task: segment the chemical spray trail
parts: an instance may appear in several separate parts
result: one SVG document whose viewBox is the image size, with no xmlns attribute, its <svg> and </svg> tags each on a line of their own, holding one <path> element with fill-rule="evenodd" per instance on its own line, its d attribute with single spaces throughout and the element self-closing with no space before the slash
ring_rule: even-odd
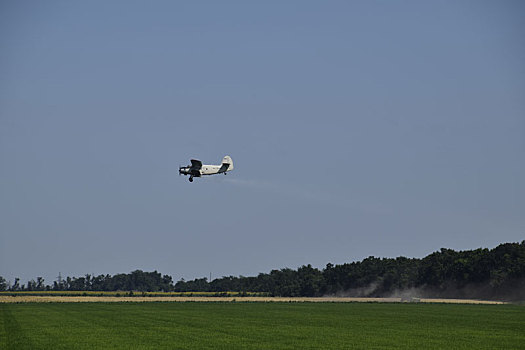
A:
<svg viewBox="0 0 525 350">
<path fill-rule="evenodd" d="M 255 179 L 247 180 L 249 179 L 230 178 L 219 180 L 235 186 L 243 187 L 261 191 L 268 191 L 277 194 L 324 204 L 335 204 L 339 203 L 338 198 L 334 195 L 325 191 L 317 190 L 299 186 L 294 184 L 281 183 Z"/>
</svg>

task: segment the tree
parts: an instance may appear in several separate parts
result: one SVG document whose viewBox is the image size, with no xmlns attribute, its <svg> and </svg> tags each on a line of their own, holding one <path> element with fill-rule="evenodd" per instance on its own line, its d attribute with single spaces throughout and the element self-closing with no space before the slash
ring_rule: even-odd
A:
<svg viewBox="0 0 525 350">
<path fill-rule="evenodd" d="M 6 291 L 8 286 L 7 282 L 1 275 L 0 277 L 0 291 Z"/>
<path fill-rule="evenodd" d="M 36 290 L 42 291 L 45 290 L 45 286 L 43 277 L 37 277 L 36 288 Z"/>
<path fill-rule="evenodd" d="M 394 258 L 378 258 L 371 256 L 360 261 L 336 265 L 328 263 L 322 271 L 309 265 L 300 266 L 297 270 L 287 268 L 259 274 L 253 277 L 236 276 L 225 276 L 209 281 L 205 278 L 198 278 L 188 281 L 181 279 L 174 286 L 172 276 L 162 275 L 157 271 L 149 272 L 138 270 L 125 274 L 95 276 L 88 273 L 82 277 L 67 277 L 63 280 L 59 272 L 58 281 L 53 282 L 53 290 L 140 291 L 215 292 L 261 292 L 276 296 L 315 296 L 343 294 L 357 296 L 389 296 L 396 292 L 417 288 L 419 296 L 486 298 L 517 300 L 525 300 L 525 240 L 520 243 L 504 243 L 492 249 L 481 248 L 473 250 L 459 251 L 443 248 L 421 259 L 401 257 Z M 51 286 L 45 286 L 43 277 L 27 282 L 27 290 L 50 290 Z M 0 276 L 0 289 L 13 291 L 26 290 L 26 285 L 20 285 L 18 277 L 12 287 Z"/>
<path fill-rule="evenodd" d="M 19 278 L 15 278 L 15 282 L 14 283 L 11 287 L 10 290 L 12 291 L 16 291 L 20 290 Z"/>
<path fill-rule="evenodd" d="M 37 283 L 36 282 L 34 279 L 31 279 L 31 280 L 27 282 L 27 289 L 28 291 L 32 291 L 36 290 Z"/>
</svg>

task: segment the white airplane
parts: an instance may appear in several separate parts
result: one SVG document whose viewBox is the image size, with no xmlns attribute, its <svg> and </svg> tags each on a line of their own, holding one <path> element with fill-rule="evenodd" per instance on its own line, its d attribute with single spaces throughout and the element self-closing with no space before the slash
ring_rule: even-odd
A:
<svg viewBox="0 0 525 350">
<path fill-rule="evenodd" d="M 211 175 L 223 173 L 226 175 L 226 172 L 233 170 L 233 162 L 230 156 L 225 156 L 222 161 L 222 165 L 203 165 L 201 161 L 195 159 L 191 159 L 191 165 L 184 167 L 179 167 L 179 174 L 190 175 L 189 180 L 191 182 L 193 182 L 193 177 L 200 177 L 203 175 Z"/>
</svg>

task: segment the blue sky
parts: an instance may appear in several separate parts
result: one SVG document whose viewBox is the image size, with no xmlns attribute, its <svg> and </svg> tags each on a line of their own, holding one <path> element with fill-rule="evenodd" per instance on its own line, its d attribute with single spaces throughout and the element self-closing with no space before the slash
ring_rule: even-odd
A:
<svg viewBox="0 0 525 350">
<path fill-rule="evenodd" d="M 173 275 L 174 279 L 230 275 L 252 275 L 280 268 L 350 262 L 372 255 L 382 257 L 422 257 L 443 247 L 461 250 L 525 240 L 525 4 L 520 1 L 263 1 L 257 2 L 99 1 L 3 1 L 0 10 L 0 275 L 10 280 L 43 277 L 51 284 L 57 275 L 112 274 L 140 269 Z M 178 175 L 178 167 L 197 157 L 205 163 L 217 163 L 228 153 L 236 165 L 232 174 L 188 181 Z"/>
</svg>

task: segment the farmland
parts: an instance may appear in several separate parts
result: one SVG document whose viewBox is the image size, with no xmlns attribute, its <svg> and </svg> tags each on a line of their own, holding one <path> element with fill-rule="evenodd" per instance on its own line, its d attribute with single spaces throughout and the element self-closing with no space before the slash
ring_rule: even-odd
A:
<svg viewBox="0 0 525 350">
<path fill-rule="evenodd" d="M 116 303 L 0 303 L 0 349 L 9 349 L 193 349 L 197 348 L 212 349 L 285 349 L 400 348 L 436 348 L 477 349 L 520 348 L 525 344 L 525 310 L 523 306 L 509 305 L 404 304 L 398 303 L 246 303 L 230 302 L 178 303 L 156 302 L 145 303 L 125 302 Z"/>
<path fill-rule="evenodd" d="M 156 292 L 138 291 L 70 291 L 51 290 L 47 291 L 0 291 L 0 298 L 7 296 L 48 296 L 55 297 L 59 296 L 68 297 L 84 297 L 88 296 L 93 297 L 120 297 L 125 296 L 132 297 L 136 297 L 140 296 L 145 297 L 247 297 L 245 296 L 252 297 L 267 296 L 269 293 L 245 292 L 164 292 L 160 291 Z"/>
</svg>

